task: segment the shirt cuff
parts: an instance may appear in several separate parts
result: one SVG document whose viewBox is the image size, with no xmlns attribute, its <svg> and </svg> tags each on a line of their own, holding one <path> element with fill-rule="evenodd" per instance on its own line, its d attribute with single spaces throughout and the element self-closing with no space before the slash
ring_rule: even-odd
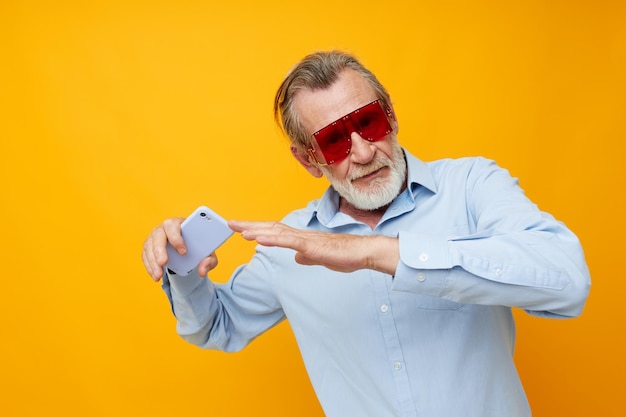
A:
<svg viewBox="0 0 626 417">
<path fill-rule="evenodd" d="M 449 241 L 444 238 L 407 232 L 400 232 L 398 236 L 399 240 L 400 260 L 398 264 L 392 288 L 397 291 L 410 292 L 436 297 L 441 296 L 452 267 L 453 267 L 449 251 Z"/>
<path fill-rule="evenodd" d="M 167 278 L 164 283 L 169 283 L 169 286 L 174 294 L 179 297 L 186 298 L 198 288 L 204 282 L 208 280 L 198 275 L 197 269 L 193 269 L 187 276 L 180 276 L 174 273 L 169 273 L 166 269 L 165 274 Z"/>
</svg>

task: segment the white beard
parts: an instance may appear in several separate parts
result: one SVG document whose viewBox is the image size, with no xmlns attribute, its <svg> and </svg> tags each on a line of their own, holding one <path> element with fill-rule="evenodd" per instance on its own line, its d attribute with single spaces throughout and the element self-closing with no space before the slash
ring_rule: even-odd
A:
<svg viewBox="0 0 626 417">
<path fill-rule="evenodd" d="M 348 173 L 345 178 L 341 180 L 336 178 L 327 167 L 319 167 L 328 179 L 335 190 L 349 203 L 358 209 L 371 211 L 388 205 L 397 197 L 402 190 L 406 176 L 406 163 L 403 152 L 397 140 L 393 137 L 392 159 L 385 156 L 375 158 L 372 162 L 367 165 L 360 166 Z M 352 181 L 375 171 L 386 166 L 390 168 L 389 175 L 385 178 L 377 178 L 371 181 L 369 185 L 364 189 L 355 187 Z"/>
</svg>

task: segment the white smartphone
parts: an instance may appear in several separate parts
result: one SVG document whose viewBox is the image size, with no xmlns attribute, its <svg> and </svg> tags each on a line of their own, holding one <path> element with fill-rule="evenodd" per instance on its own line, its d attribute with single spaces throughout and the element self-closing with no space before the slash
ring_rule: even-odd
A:
<svg viewBox="0 0 626 417">
<path fill-rule="evenodd" d="M 229 238 L 234 232 L 227 226 L 227 221 L 206 206 L 200 206 L 188 217 L 181 223 L 181 231 L 187 250 L 186 255 L 180 255 L 168 242 L 167 246 L 168 262 L 166 267 L 178 275 L 185 276 L 189 274 L 200 262 L 203 259 L 211 254 Z"/>
</svg>

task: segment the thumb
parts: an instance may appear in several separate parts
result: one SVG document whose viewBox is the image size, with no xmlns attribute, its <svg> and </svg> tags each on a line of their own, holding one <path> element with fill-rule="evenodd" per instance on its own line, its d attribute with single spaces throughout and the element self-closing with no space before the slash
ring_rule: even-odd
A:
<svg viewBox="0 0 626 417">
<path fill-rule="evenodd" d="M 316 265 L 319 264 L 315 262 L 310 258 L 299 252 L 297 252 L 295 256 L 295 260 L 298 264 L 305 265 Z"/>
<path fill-rule="evenodd" d="M 218 260 L 217 256 L 213 253 L 207 257 L 202 260 L 198 265 L 198 274 L 203 277 L 206 277 L 209 271 L 215 268 L 218 264 Z"/>
</svg>

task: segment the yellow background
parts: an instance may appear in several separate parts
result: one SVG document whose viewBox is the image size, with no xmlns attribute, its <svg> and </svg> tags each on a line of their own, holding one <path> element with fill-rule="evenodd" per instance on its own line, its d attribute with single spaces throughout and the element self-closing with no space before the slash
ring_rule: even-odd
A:
<svg viewBox="0 0 626 417">
<path fill-rule="evenodd" d="M 163 218 L 189 214 L 197 205 L 207 204 L 229 219 L 276 220 L 321 194 L 326 184 L 309 176 L 289 155 L 287 142 L 273 124 L 271 108 L 274 91 L 292 64 L 311 51 L 338 47 L 357 54 L 390 90 L 401 126 L 400 142 L 424 160 L 482 154 L 508 168 L 539 206 L 567 223 L 582 239 L 594 282 L 584 316 L 567 322 L 537 319 L 519 312 L 516 358 L 535 416 L 619 416 L 626 410 L 624 379 L 626 372 L 624 245 L 625 211 L 626 10 L 622 1 L 537 0 L 521 1 L 257 1 L 1 1 L 0 6 L 0 115 L 1 159 L 0 416 L 74 415 L 78 416 L 195 415 L 244 416 L 322 416 L 287 324 L 280 325 L 238 354 L 201 351 L 177 338 L 166 298 L 144 271 L 139 257 L 144 238 Z M 221 282 L 254 251 L 252 245 L 235 236 L 222 249 L 214 279 Z"/>
</svg>

